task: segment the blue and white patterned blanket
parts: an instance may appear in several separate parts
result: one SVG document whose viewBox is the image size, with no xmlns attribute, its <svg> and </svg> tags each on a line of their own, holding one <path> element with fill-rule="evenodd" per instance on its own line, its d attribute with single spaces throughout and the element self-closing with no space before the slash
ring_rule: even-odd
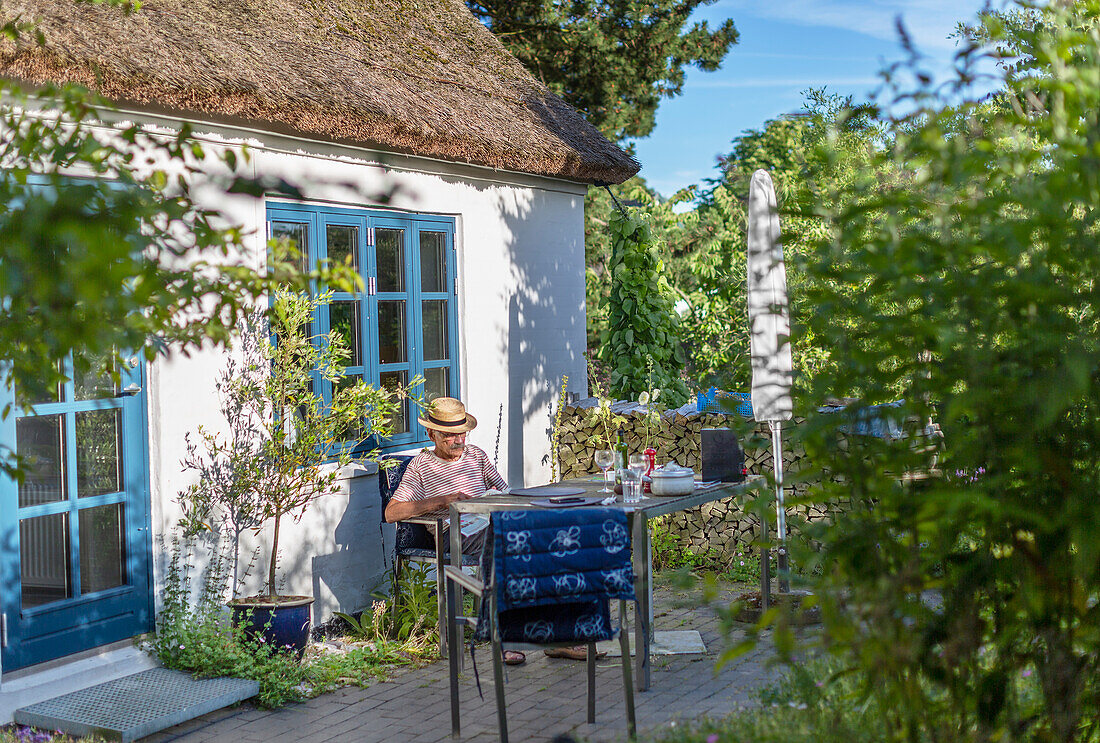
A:
<svg viewBox="0 0 1100 743">
<path fill-rule="evenodd" d="M 635 596 L 627 517 L 620 509 L 578 508 L 565 510 L 531 510 L 494 513 L 492 541 L 497 600 L 502 640 L 539 643 L 560 642 L 587 642 L 609 639 L 616 634 L 610 624 L 608 605 L 610 599 L 634 600 Z M 487 624 L 479 622 L 479 630 Z"/>
</svg>

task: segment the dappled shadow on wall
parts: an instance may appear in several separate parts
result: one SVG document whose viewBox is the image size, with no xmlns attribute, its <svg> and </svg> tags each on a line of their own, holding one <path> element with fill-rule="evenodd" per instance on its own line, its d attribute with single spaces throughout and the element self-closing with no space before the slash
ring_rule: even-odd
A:
<svg viewBox="0 0 1100 743">
<path fill-rule="evenodd" d="M 551 406 L 556 404 L 561 375 L 570 375 L 569 389 L 581 392 L 585 390 L 584 354 L 586 342 L 584 298 L 583 194 L 578 194 L 567 204 L 552 202 L 570 199 L 566 194 L 551 194 L 535 191 L 525 210 L 501 201 L 501 214 L 508 232 L 511 279 L 514 289 L 507 297 L 508 323 L 500 340 L 502 356 L 508 360 L 508 369 L 506 438 L 508 455 L 506 477 L 512 485 L 524 484 L 525 465 L 533 465 L 526 457 L 540 456 L 540 466 L 549 440 L 552 419 Z M 575 238 L 553 229 L 557 214 L 577 220 Z M 538 441 L 525 441 L 525 430 L 531 420 L 546 420 L 547 430 L 540 429 Z"/>
</svg>

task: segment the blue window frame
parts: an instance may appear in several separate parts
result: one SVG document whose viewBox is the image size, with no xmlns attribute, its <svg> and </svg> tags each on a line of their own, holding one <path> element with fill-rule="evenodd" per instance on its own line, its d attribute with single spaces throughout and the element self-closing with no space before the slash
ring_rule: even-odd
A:
<svg viewBox="0 0 1100 743">
<path fill-rule="evenodd" d="M 441 396 L 459 397 L 457 319 L 455 287 L 454 218 L 290 203 L 274 202 L 267 204 L 268 235 L 293 239 L 311 266 L 324 259 L 339 263 L 348 259 L 364 280 L 363 292 L 335 292 L 329 305 L 320 309 L 313 321 L 315 335 L 335 330 L 345 338 L 352 353 L 344 378 L 350 382 L 359 379 L 376 386 L 404 385 L 419 375 L 425 380 L 422 390 L 414 390 L 428 401 Z M 386 450 L 406 448 L 429 441 L 407 401 L 395 420 L 394 435 L 383 443 Z M 332 400 L 332 384 L 316 379 L 326 404 Z"/>
</svg>

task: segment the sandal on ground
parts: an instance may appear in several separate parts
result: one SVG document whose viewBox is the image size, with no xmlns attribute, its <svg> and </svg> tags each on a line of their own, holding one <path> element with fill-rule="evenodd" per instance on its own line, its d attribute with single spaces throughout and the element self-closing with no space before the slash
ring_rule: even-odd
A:
<svg viewBox="0 0 1100 743">
<path fill-rule="evenodd" d="M 581 646 L 551 648 L 545 649 L 544 652 L 548 657 L 555 658 L 560 658 L 583 661 L 587 659 L 587 646 Z M 597 659 L 604 657 L 607 651 L 597 651 Z"/>
<path fill-rule="evenodd" d="M 525 653 L 519 651 L 505 650 L 503 653 L 503 662 L 507 665 L 520 665 L 524 663 L 526 659 Z"/>
</svg>

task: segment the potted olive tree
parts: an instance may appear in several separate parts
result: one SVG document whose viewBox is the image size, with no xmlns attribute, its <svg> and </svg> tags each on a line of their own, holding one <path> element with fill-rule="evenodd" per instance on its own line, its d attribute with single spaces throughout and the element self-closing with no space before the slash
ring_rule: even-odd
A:
<svg viewBox="0 0 1100 743">
<path fill-rule="evenodd" d="M 269 553 L 265 590 L 254 596 L 236 597 L 236 575 L 231 603 L 235 621 L 244 621 L 252 632 L 261 633 L 266 641 L 302 650 L 309 636 L 311 596 L 280 595 L 277 590 L 279 541 L 286 517 L 298 522 L 316 498 L 339 491 L 340 468 L 351 460 L 351 451 L 368 436 L 375 440 L 392 434 L 392 419 L 408 389 L 375 388 L 360 381 L 346 385 L 343 366 L 350 354 L 343 336 L 335 330 L 317 337 L 309 330 L 317 308 L 329 301 L 330 294 L 311 297 L 280 289 L 267 312 L 253 316 L 241 336 L 242 362 L 231 362 L 231 376 L 222 376 L 223 409 L 230 427 L 226 440 L 200 430 L 207 451 L 203 456 L 191 451 L 189 457 L 207 467 L 220 466 L 221 478 L 203 477 L 197 485 L 181 494 L 185 530 L 196 531 L 224 517 L 237 539 L 245 528 L 259 533 L 270 527 Z M 333 389 L 329 405 L 325 405 L 318 386 L 328 383 Z M 360 458 L 376 459 L 376 448 Z M 235 538 L 233 565 L 237 563 Z"/>
</svg>

